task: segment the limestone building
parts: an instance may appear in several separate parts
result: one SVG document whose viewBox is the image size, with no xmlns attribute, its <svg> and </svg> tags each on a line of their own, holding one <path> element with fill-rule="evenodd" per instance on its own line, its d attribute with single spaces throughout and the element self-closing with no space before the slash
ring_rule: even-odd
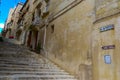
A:
<svg viewBox="0 0 120 80">
<path fill-rule="evenodd" d="M 120 35 L 119 37 L 120 30 L 119 32 L 120 26 L 120 13 L 119 15 L 120 9 L 120 1 L 118 0 L 96 0 L 95 7 L 95 20 L 93 24 L 92 31 L 92 47 L 93 63 L 93 70 L 94 80 L 112 80 L 118 80 L 120 79 L 120 75 L 119 70 L 120 70 L 119 65 L 120 67 L 119 60 L 120 60 L 119 55 L 119 48 L 120 50 L 119 41 Z"/>
<path fill-rule="evenodd" d="M 20 16 L 18 22 L 18 26 L 19 24 L 18 31 L 17 30 L 16 34 L 22 37 L 20 38 L 19 38 L 24 45 L 29 47 L 33 50 L 38 52 L 44 55 L 52 61 L 59 65 L 59 66 L 75 76 L 80 80 L 119 80 L 120 78 L 120 65 L 119 60 L 120 60 L 119 56 L 120 56 L 119 52 L 120 46 L 120 35 L 119 37 L 120 31 L 120 13 L 119 15 L 120 9 L 120 1 L 118 0 L 27 0 L 23 7 L 22 7 Z"/>
<path fill-rule="evenodd" d="M 23 4 L 22 3 L 18 3 L 16 7 L 12 9 L 10 9 L 8 19 L 7 17 L 6 26 L 6 30 L 8 30 L 7 33 L 6 37 L 9 38 L 11 36 L 13 36 L 15 38 L 16 37 L 16 33 L 15 32 L 17 27 L 17 23 L 19 18 L 20 10 L 22 8 Z"/>
<path fill-rule="evenodd" d="M 11 34 L 11 27 L 10 29 L 12 22 L 12 13 L 14 12 L 14 8 L 11 8 L 9 12 L 8 17 L 7 19 L 4 27 L 4 31 L 6 32 L 5 35 L 6 39 L 7 37 L 8 39 Z"/>
</svg>

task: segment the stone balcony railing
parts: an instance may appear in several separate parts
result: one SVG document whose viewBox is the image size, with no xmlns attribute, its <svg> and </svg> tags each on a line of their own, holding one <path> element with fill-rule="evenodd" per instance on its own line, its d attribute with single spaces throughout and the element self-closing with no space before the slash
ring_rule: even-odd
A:
<svg viewBox="0 0 120 80">
<path fill-rule="evenodd" d="M 23 23 L 22 22 L 18 24 L 18 28 L 21 28 L 19 27 L 23 26 Z"/>
<path fill-rule="evenodd" d="M 23 30 L 23 23 L 19 23 L 16 28 L 16 32 L 17 32 L 21 30 Z"/>
<path fill-rule="evenodd" d="M 40 25 L 40 23 L 41 19 L 38 17 L 37 17 L 33 20 L 32 25 Z"/>
<path fill-rule="evenodd" d="M 40 26 L 40 27 L 44 25 L 45 21 L 44 23 L 44 19 L 43 21 L 40 17 L 36 17 L 32 22 L 32 26 Z"/>
</svg>

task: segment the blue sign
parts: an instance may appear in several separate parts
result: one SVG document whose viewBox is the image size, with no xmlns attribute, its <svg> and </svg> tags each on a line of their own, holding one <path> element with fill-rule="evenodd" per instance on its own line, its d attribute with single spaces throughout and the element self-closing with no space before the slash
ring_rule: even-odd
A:
<svg viewBox="0 0 120 80">
<path fill-rule="evenodd" d="M 111 56 L 109 55 L 105 55 L 104 58 L 105 63 L 107 64 L 111 64 Z"/>
<path fill-rule="evenodd" d="M 109 30 L 113 30 L 114 29 L 114 25 L 112 25 L 114 24 L 103 27 L 100 28 L 100 32 L 108 31 Z"/>
</svg>

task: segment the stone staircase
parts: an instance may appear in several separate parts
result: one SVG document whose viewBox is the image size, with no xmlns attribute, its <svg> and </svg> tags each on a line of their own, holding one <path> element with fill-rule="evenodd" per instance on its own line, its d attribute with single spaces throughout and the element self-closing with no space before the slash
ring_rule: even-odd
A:
<svg viewBox="0 0 120 80">
<path fill-rule="evenodd" d="M 76 79 L 75 78 L 75 77 L 66 72 L 58 67 L 58 66 L 51 62 L 47 59 L 42 56 L 29 51 L 29 50 L 26 49 L 28 48 L 22 47 L 18 45 L 7 43 L 0 43 L 0 80 L 78 80 Z"/>
</svg>

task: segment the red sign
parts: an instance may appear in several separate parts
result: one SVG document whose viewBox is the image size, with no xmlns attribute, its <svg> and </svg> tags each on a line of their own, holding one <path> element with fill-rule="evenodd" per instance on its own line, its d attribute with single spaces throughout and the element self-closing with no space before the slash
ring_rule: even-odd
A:
<svg viewBox="0 0 120 80">
<path fill-rule="evenodd" d="M 109 45 L 107 46 L 103 46 L 102 49 L 105 50 L 111 49 L 115 49 L 115 45 Z"/>
<path fill-rule="evenodd" d="M 14 39 L 14 36 L 9 36 L 9 39 Z"/>
</svg>

